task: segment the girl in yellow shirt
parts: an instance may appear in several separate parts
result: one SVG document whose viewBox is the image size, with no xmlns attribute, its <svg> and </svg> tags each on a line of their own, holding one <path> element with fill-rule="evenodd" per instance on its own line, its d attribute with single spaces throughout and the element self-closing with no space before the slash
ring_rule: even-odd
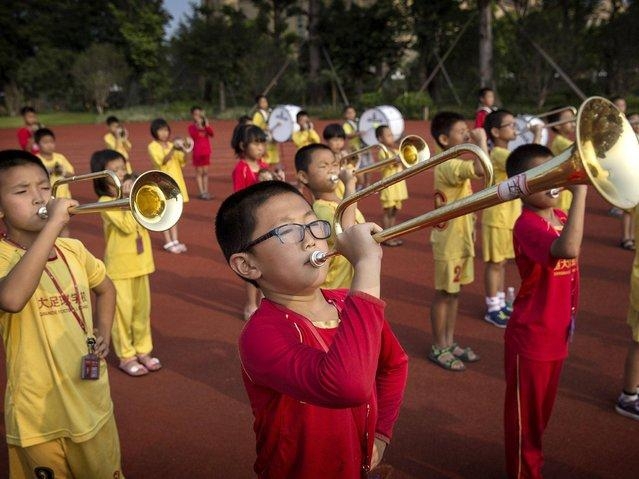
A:
<svg viewBox="0 0 639 479">
<path fill-rule="evenodd" d="M 112 346 L 120 361 L 119 368 L 131 376 L 139 376 L 161 369 L 161 362 L 150 354 L 153 348 L 150 323 L 150 299 L 149 276 L 154 270 L 154 264 L 149 233 L 136 222 L 131 212 L 118 209 L 101 211 L 106 245 L 104 260 L 107 274 L 114 283 L 117 294 L 115 320 L 112 327 Z M 101 150 L 94 153 L 91 158 L 91 168 L 93 172 L 108 170 L 114 171 L 122 183 L 122 196 L 129 196 L 133 181 L 126 178 L 126 162 L 121 154 L 113 150 Z M 115 188 L 104 178 L 94 179 L 94 188 L 100 202 L 110 201 L 116 199 Z"/>
<path fill-rule="evenodd" d="M 189 200 L 187 190 L 182 171 L 182 169 L 186 162 L 184 149 L 169 140 L 171 131 L 167 122 L 163 118 L 159 118 L 152 121 L 150 128 L 151 133 L 154 139 L 148 146 L 148 150 L 151 161 L 154 167 L 170 175 L 178 184 L 185 204 Z M 168 230 L 163 232 L 165 240 L 164 249 L 172 253 L 178 254 L 187 251 L 186 246 L 178 240 L 178 231 L 177 224 Z"/>
</svg>

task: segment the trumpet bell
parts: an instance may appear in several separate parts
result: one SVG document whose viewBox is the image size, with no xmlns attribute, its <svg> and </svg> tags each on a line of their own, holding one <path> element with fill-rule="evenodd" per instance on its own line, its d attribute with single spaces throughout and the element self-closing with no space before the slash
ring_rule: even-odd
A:
<svg viewBox="0 0 639 479">
<path fill-rule="evenodd" d="M 145 228 L 152 231 L 164 231 L 172 227 L 177 221 L 181 215 L 183 207 L 183 199 L 178 185 L 173 178 L 159 171 L 149 171 L 142 174 L 133 185 L 130 197 L 130 207 L 136 221 Z"/>
<path fill-rule="evenodd" d="M 589 181 L 608 202 L 622 209 L 632 208 L 639 203 L 639 142 L 626 117 L 607 99 L 599 97 L 592 97 L 583 104 L 578 113 L 576 137 L 576 153 L 580 156 L 583 167 L 582 176 Z"/>
<path fill-rule="evenodd" d="M 428 146 L 424 139 L 415 135 L 408 135 L 400 142 L 400 152 L 399 156 L 400 160 L 407 169 L 430 158 L 430 151 Z"/>
</svg>

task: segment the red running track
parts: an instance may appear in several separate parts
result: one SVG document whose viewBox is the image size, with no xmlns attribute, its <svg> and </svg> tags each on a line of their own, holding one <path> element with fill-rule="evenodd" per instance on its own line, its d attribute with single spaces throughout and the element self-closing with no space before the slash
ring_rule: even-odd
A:
<svg viewBox="0 0 639 479">
<path fill-rule="evenodd" d="M 161 234 L 153 234 L 157 272 L 151 276 L 155 351 L 165 366 L 160 372 L 134 379 L 119 371 L 114 357 L 109 359 L 112 393 L 121 440 L 124 470 L 128 478 L 219 478 L 240 479 L 252 477 L 254 442 L 251 413 L 241 380 L 236 339 L 244 323 L 240 320 L 245 286 L 230 272 L 214 240 L 213 219 L 221 200 L 231 192 L 230 173 L 234 162 L 229 145 L 232 122 L 215 122 L 214 155 L 210 188 L 217 198 L 209 202 L 194 200 L 187 204 L 180 225 L 180 237 L 190 248 L 184 255 L 172 255 L 161 250 Z M 402 247 L 384 250 L 382 293 L 388 304 L 387 316 L 410 358 L 409 381 L 394 440 L 384 459 L 395 468 L 394 479 L 441 478 L 498 478 L 504 476 L 502 427 L 503 375 L 503 331 L 483 322 L 483 263 L 476 260 L 476 281 L 462 292 L 457 330 L 459 343 L 472 346 L 483 358 L 462 374 L 444 371 L 425 359 L 431 338 L 428 319 L 432 288 L 432 258 L 427 229 L 408 235 Z M 596 478 L 639 477 L 639 456 L 635 449 L 639 432 L 639 423 L 617 415 L 612 407 L 619 391 L 629 331 L 625 323 L 632 254 L 619 248 L 620 221 L 607 216 L 608 206 L 594 191 L 590 191 L 582 258 L 582 294 L 576 336 L 563 372 L 556 406 L 545 437 L 546 466 L 545 478 Z M 102 148 L 103 125 L 55 127 L 59 150 L 73 162 L 78 172 L 88 172 L 88 158 L 93 150 Z M 410 197 L 399 217 L 406 218 L 432 209 L 432 173 L 428 172 L 409 181 Z M 98 257 L 103 253 L 102 227 L 98 215 L 80 215 L 72 219 L 71 230 Z M 128 124 L 134 146 L 132 161 L 138 171 L 151 167 L 145 151 L 150 138 L 147 123 Z M 377 197 L 370 197 L 359 205 L 368 219 L 380 222 L 381 208 Z M 74 195 L 83 202 L 95 201 L 89 183 L 73 185 Z M 433 146 L 425 122 L 407 122 L 407 133 L 420 134 Z M 18 146 L 14 130 L 0 130 L 0 149 Z M 293 145 L 285 144 L 284 159 L 291 180 L 293 175 Z M 6 448 L 0 446 L 0 477 L 7 477 Z M 192 194 L 196 189 L 193 169 L 188 166 L 184 172 Z M 519 284 L 513 265 L 508 268 L 508 283 Z M 174 134 L 185 134 L 186 123 L 172 123 Z M 4 361 L 0 366 L 0 384 L 6 385 Z"/>
</svg>

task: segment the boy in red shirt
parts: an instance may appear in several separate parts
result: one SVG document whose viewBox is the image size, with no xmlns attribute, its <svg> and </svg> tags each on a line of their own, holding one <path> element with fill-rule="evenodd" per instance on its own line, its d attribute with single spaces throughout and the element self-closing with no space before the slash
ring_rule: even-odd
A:
<svg viewBox="0 0 639 479">
<path fill-rule="evenodd" d="M 370 236 L 381 229 L 376 225 L 368 223 L 353 226 L 336 237 L 337 248 L 353 265 L 355 271 L 350 290 L 320 290 L 328 268 L 314 268 L 309 262 L 310 253 L 317 250 L 326 251 L 331 223 L 319 219 L 295 187 L 284 182 L 274 181 L 255 184 L 233 194 L 222 203 L 216 219 L 216 239 L 235 274 L 259 287 L 265 297 L 245 327 L 238 341 L 244 380 L 255 418 L 254 427 L 257 440 L 257 459 L 253 468 L 260 478 L 357 479 L 380 462 L 398 416 L 407 378 L 407 357 L 384 317 L 384 303 L 380 298 L 381 247 Z"/>
<path fill-rule="evenodd" d="M 538 192 L 522 198 L 523 206 L 521 215 L 516 222 L 513 230 L 515 257 L 522 281 L 505 334 L 505 365 L 506 387 L 504 419 L 507 474 L 509 478 L 540 478 L 543 463 L 542 436 L 550 417 L 556 396 L 562 364 L 568 353 L 568 344 L 573 333 L 579 293 L 579 275 L 577 259 L 582 242 L 585 205 L 587 189 L 586 185 L 572 185 L 573 202 L 567 215 L 557 208 L 558 195 L 556 190 Z M 508 177 L 512 177 L 548 161 L 552 156 L 551 150 L 542 145 L 528 144 L 519 147 L 511 153 L 506 166 Z"/>
<path fill-rule="evenodd" d="M 18 142 L 22 150 L 36 154 L 39 152 L 39 148 L 34 139 L 34 132 L 43 126 L 38 121 L 37 115 L 34 108 L 26 106 L 21 109 L 21 114 L 25 125 L 17 131 Z"/>
</svg>

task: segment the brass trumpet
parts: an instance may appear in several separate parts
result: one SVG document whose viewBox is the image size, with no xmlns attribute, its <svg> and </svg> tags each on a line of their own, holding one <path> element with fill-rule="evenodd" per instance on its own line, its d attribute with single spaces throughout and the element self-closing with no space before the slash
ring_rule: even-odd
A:
<svg viewBox="0 0 639 479">
<path fill-rule="evenodd" d="M 399 148 L 400 152 L 396 155 L 391 155 L 385 147 L 383 149 L 386 159 L 381 160 L 369 166 L 356 170 L 354 174 L 361 174 L 380 169 L 394 163 L 398 160 L 403 164 L 405 168 L 409 168 L 430 158 L 430 151 L 426 142 L 420 137 L 416 135 L 407 135 L 400 143 Z"/>
<path fill-rule="evenodd" d="M 375 241 L 382 242 L 413 231 L 442 223 L 454 218 L 507 201 L 523 197 L 541 191 L 555 189 L 576 184 L 591 184 L 610 203 L 622 209 L 631 209 L 639 203 L 639 143 L 627 119 L 610 101 L 601 97 L 591 97 L 581 105 L 577 117 L 576 142 L 546 163 L 455 202 L 451 203 L 373 235 Z M 400 180 L 399 176 L 411 170 L 405 170 L 373 185 L 350 197 L 339 204 L 335 214 L 335 231 L 338 235 L 342 231 L 341 216 L 345 208 L 362 197 Z M 316 251 L 311 254 L 309 261 L 313 266 L 319 267 L 330 257 L 340 253 Z M 434 160 L 443 155 L 435 155 L 426 164 Z"/>
<path fill-rule="evenodd" d="M 105 170 L 105 171 L 73 176 L 56 181 L 52 188 L 52 194 L 54 198 L 58 187 L 63 184 L 86 180 L 91 180 L 108 176 L 116 190 L 116 199 L 108 202 L 99 202 L 69 207 L 69 214 L 78 214 L 99 212 L 111 209 L 129 209 L 138 223 L 145 228 L 152 231 L 164 231 L 175 225 L 181 216 L 183 205 L 183 198 L 178 185 L 171 176 L 161 171 L 153 170 L 143 173 L 134 181 L 129 198 L 122 198 L 121 182 L 113 171 Z M 49 216 L 46 206 L 42 206 L 38 211 L 38 215 L 44 220 Z"/>
</svg>

